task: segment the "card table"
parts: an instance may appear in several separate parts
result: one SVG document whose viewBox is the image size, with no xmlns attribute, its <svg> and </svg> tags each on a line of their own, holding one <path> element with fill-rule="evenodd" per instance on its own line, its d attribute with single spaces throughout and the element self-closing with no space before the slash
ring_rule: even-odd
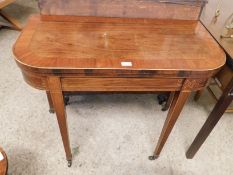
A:
<svg viewBox="0 0 233 175">
<path fill-rule="evenodd" d="M 64 16 L 44 15 L 33 15 L 16 42 L 13 49 L 15 60 L 22 72 L 25 81 L 30 85 L 35 88 L 46 91 L 49 98 L 50 104 L 55 111 L 67 159 L 71 166 L 72 156 L 70 145 L 64 100 L 64 93 L 71 92 L 140 92 L 144 93 L 149 92 L 166 91 L 175 93 L 164 125 L 154 152 L 150 159 L 157 159 L 168 137 L 171 132 L 186 101 L 192 91 L 196 91 L 205 87 L 210 77 L 214 75 L 225 63 L 225 54 L 216 42 L 201 23 L 197 20 L 157 19 L 121 18 L 99 17 Z"/>
</svg>

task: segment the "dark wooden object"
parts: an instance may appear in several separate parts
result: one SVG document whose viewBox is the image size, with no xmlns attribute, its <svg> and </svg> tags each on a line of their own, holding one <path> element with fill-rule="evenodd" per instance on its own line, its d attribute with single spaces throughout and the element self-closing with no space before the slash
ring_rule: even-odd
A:
<svg viewBox="0 0 233 175">
<path fill-rule="evenodd" d="M 161 93 L 157 96 L 158 103 L 162 106 L 162 111 L 167 111 L 169 108 L 173 100 L 174 96 L 175 93 L 173 92 L 168 92 L 164 93 L 165 92 Z"/>
<path fill-rule="evenodd" d="M 227 86 L 233 77 L 233 71 L 230 67 L 230 66 L 226 64 L 214 77 L 214 78 L 207 88 L 208 91 L 216 102 L 219 100 L 219 93 L 217 96 L 213 89 L 211 88 L 215 87 L 215 88 L 217 87 L 222 94 L 225 90 Z M 198 101 L 203 91 L 202 89 L 201 91 L 199 91 L 195 94 L 194 99 L 196 101 Z M 230 113 L 232 113 L 233 111 L 232 105 L 229 105 L 225 112 Z M 227 58 L 230 59 L 232 58 Z"/>
<path fill-rule="evenodd" d="M 170 92 L 168 95 L 168 99 L 167 99 L 165 104 L 162 108 L 162 111 L 167 111 L 169 108 L 173 100 L 175 93 L 174 92 Z"/>
<path fill-rule="evenodd" d="M 233 29 L 227 30 L 226 25 L 229 25 L 230 19 L 229 17 L 231 16 L 233 11 L 232 6 L 232 0 L 219 1 L 221 3 L 218 8 L 218 0 L 213 0 L 208 3 L 204 9 L 201 17 L 201 21 L 218 42 L 227 54 L 227 63 L 220 72 L 214 78 L 218 79 L 221 84 L 222 94 L 220 98 L 215 106 L 213 110 L 210 114 L 207 120 L 186 153 L 187 158 L 193 158 L 196 153 L 199 149 L 215 126 L 222 116 L 225 111 L 226 111 L 232 100 L 233 78 L 233 38 L 224 38 L 220 35 L 229 36 L 233 33 Z M 215 11 L 219 8 L 220 12 L 220 16 L 215 16 Z M 201 94 L 200 90 L 195 97 L 197 101 Z"/>
<path fill-rule="evenodd" d="M 8 164 L 7 157 L 5 153 L 1 147 L 0 150 L 0 151 L 4 158 L 3 160 L 0 160 L 0 175 L 6 175 L 7 174 Z"/>
<path fill-rule="evenodd" d="M 214 108 L 210 114 L 208 118 L 196 137 L 191 145 L 188 150 L 186 154 L 187 158 L 193 158 L 196 153 L 209 135 L 210 133 L 221 118 L 223 115 L 225 111 L 232 101 L 233 99 L 233 78 L 227 86 L 221 97 L 216 104 Z"/>
</svg>

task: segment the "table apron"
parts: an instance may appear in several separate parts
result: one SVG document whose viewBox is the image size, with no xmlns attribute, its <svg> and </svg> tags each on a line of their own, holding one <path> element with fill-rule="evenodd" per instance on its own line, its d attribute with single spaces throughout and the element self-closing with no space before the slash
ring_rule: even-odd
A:
<svg viewBox="0 0 233 175">
<path fill-rule="evenodd" d="M 182 86 L 183 79 L 176 78 L 172 79 L 156 78 L 103 78 L 99 77 L 101 78 L 61 78 L 61 83 L 63 92 L 64 91 L 107 91 L 105 92 L 112 91 L 163 91 L 169 91 L 180 90 Z"/>
<path fill-rule="evenodd" d="M 173 77 L 169 78 L 155 77 L 83 77 L 55 76 L 60 79 L 61 87 L 62 91 L 83 92 L 142 92 L 166 91 L 175 91 L 186 90 L 193 91 L 201 89 L 206 85 L 208 78 L 187 78 Z M 54 75 L 36 74 L 24 71 L 22 71 L 25 81 L 34 88 L 49 91 L 48 82 L 48 78 Z"/>
</svg>

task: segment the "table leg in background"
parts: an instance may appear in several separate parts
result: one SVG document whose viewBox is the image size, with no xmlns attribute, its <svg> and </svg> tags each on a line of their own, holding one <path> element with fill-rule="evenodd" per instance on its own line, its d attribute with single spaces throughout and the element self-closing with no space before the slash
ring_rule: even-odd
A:
<svg viewBox="0 0 233 175">
<path fill-rule="evenodd" d="M 1 16 L 11 24 L 14 29 L 21 31 L 22 29 L 22 27 L 18 20 L 17 20 L 6 13 L 2 10 L 0 10 L 0 16 Z"/>
<path fill-rule="evenodd" d="M 50 113 L 54 113 L 55 112 L 54 109 L 52 100 L 51 95 L 49 91 L 46 91 L 47 98 L 49 105 L 49 111 Z"/>
<path fill-rule="evenodd" d="M 172 102 L 175 94 L 175 92 L 170 92 L 169 95 L 168 99 L 164 106 L 163 105 L 162 111 L 167 111 L 171 105 Z"/>
</svg>

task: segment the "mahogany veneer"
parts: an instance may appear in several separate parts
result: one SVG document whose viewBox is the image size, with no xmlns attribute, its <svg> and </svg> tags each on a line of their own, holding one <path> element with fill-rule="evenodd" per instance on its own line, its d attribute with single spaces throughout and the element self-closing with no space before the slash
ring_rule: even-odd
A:
<svg viewBox="0 0 233 175">
<path fill-rule="evenodd" d="M 50 104 L 56 112 L 66 154 L 67 161 L 71 161 L 72 157 L 69 140 L 63 94 L 67 92 L 139 92 L 175 91 L 175 93 L 158 143 L 153 156 L 149 159 L 154 159 L 158 157 L 190 93 L 194 91 L 202 89 L 206 84 L 209 78 L 217 72 L 225 62 L 225 54 L 199 21 L 186 20 L 139 19 L 121 18 L 87 17 L 67 16 L 45 16 L 33 16 L 15 44 L 14 49 L 14 53 L 16 57 L 16 61 L 20 68 L 27 83 L 36 88 L 41 89 L 46 91 L 49 98 Z"/>
</svg>

